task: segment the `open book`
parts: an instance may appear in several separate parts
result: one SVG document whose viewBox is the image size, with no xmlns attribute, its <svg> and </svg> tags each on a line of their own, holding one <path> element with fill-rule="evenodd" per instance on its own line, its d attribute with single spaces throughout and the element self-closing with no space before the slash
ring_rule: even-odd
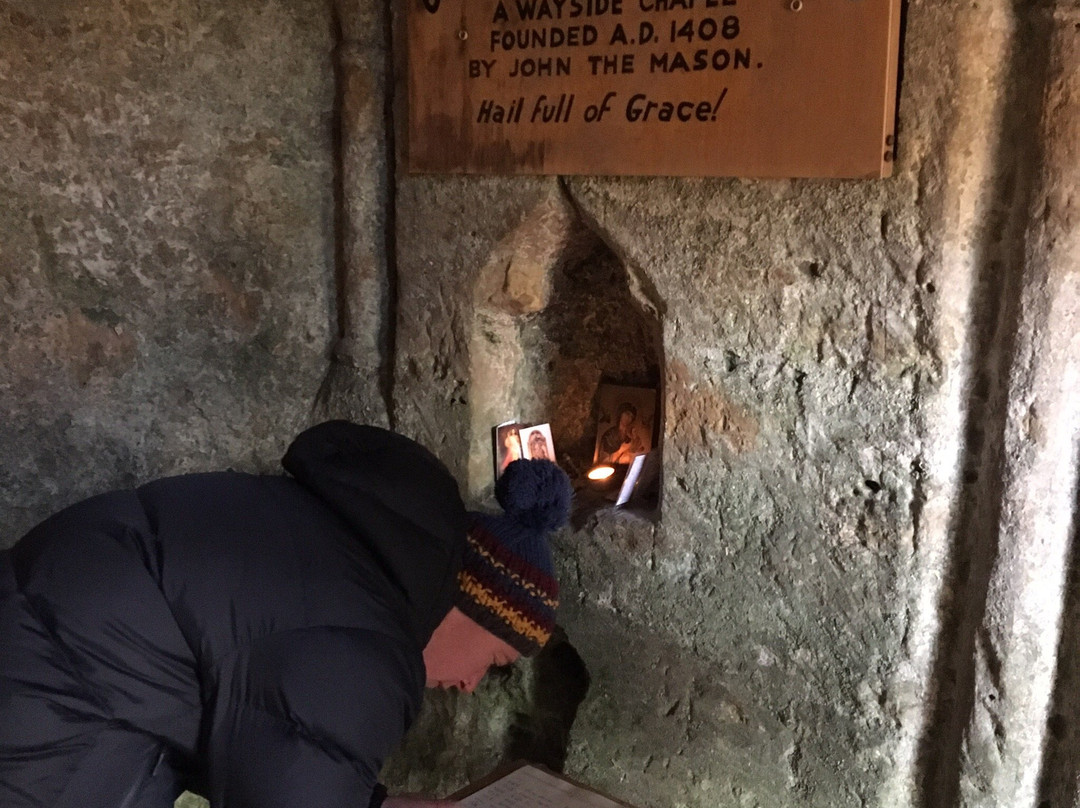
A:
<svg viewBox="0 0 1080 808">
<path fill-rule="evenodd" d="M 462 808 L 632 808 L 627 805 L 573 782 L 542 767 L 521 762 L 508 772 L 504 769 L 485 779 L 465 791 L 466 796 L 459 798 Z"/>
</svg>

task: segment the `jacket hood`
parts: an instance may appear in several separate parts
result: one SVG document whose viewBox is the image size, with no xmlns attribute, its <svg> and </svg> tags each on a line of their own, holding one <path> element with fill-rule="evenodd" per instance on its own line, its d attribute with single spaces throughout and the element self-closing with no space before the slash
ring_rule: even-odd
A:
<svg viewBox="0 0 1080 808">
<path fill-rule="evenodd" d="M 396 588 L 404 595 L 410 613 L 406 616 L 422 646 L 426 641 L 453 604 L 466 534 L 467 516 L 456 482 L 444 465 L 426 448 L 403 436 L 380 428 L 332 420 L 306 430 L 293 441 L 281 463 L 295 479 L 321 499 L 351 527 Z"/>
</svg>

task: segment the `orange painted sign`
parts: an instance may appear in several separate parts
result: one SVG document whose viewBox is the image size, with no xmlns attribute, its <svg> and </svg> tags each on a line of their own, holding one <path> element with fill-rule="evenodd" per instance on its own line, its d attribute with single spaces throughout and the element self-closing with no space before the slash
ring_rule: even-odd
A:
<svg viewBox="0 0 1080 808">
<path fill-rule="evenodd" d="M 900 0 L 406 0 L 408 121 L 404 147 L 407 168 L 413 172 L 791 177 L 883 177 L 892 173 Z"/>
</svg>

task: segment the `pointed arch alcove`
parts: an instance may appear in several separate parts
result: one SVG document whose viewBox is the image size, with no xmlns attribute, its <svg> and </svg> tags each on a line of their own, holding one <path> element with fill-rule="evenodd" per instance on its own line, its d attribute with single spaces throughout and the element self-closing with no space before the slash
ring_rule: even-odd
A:
<svg viewBox="0 0 1080 808">
<path fill-rule="evenodd" d="M 591 488 L 584 477 L 594 461 L 599 412 L 598 390 L 602 384 L 652 389 L 655 403 L 651 424 L 657 457 L 662 449 L 662 381 L 664 377 L 661 322 L 662 306 L 646 292 L 606 237 L 582 218 L 564 193 L 553 193 L 535 206 L 492 252 L 477 281 L 470 349 L 471 417 L 469 495 L 479 499 L 489 495 L 493 484 L 493 426 L 509 420 L 550 424 L 558 461 L 574 482 L 579 505 L 591 510 L 611 504 L 608 493 Z M 641 512 L 652 517 L 658 513 L 658 502 L 652 500 Z"/>
</svg>

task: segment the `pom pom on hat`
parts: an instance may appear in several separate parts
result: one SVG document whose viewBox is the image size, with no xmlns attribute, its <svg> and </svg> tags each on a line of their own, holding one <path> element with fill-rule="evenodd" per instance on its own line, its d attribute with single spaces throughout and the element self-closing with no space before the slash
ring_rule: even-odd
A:
<svg viewBox="0 0 1080 808">
<path fill-rule="evenodd" d="M 531 461 L 521 460 L 510 464 L 496 483 L 495 492 L 496 498 L 508 517 L 524 526 L 543 531 L 555 530 L 565 524 L 569 518 L 572 496 L 572 489 L 566 474 L 553 462 L 542 460 Z"/>
<path fill-rule="evenodd" d="M 535 655 L 546 643 L 554 628 L 558 592 L 547 534 L 568 522 L 572 498 L 572 487 L 565 473 L 553 462 L 546 460 L 518 460 L 510 464 L 496 483 L 496 498 L 505 510 L 501 516 L 471 512 L 463 565 L 459 578 L 458 608 L 486 629 L 514 647 L 525 656 Z"/>
</svg>

